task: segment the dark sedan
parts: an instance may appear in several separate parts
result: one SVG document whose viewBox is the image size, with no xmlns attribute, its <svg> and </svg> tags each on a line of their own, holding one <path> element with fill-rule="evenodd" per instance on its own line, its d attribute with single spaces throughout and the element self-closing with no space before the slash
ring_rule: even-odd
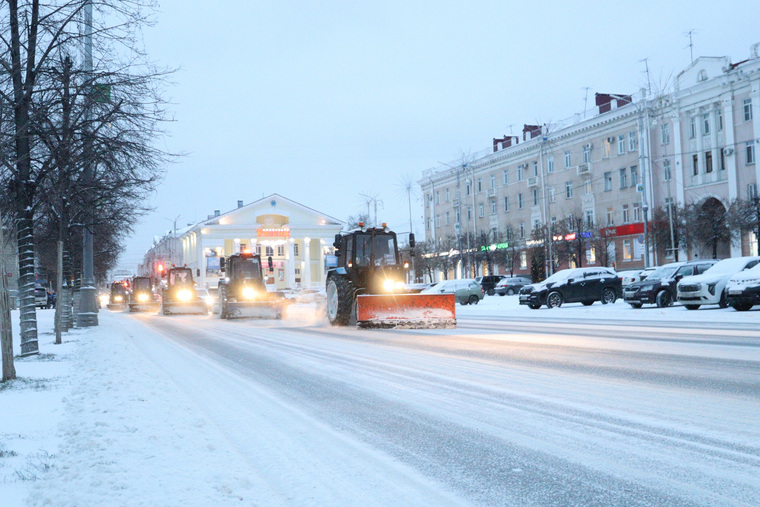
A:
<svg viewBox="0 0 760 507">
<path fill-rule="evenodd" d="M 558 308 L 564 303 L 580 302 L 587 306 L 592 304 L 596 301 L 600 301 L 604 304 L 613 303 L 622 295 L 622 283 L 619 277 L 612 269 L 600 267 L 598 268 L 582 268 L 568 269 L 560 271 L 540 283 L 529 285 L 522 288 L 519 294 L 519 303 L 533 309 L 538 309 L 544 304 L 549 308 Z"/>
</svg>

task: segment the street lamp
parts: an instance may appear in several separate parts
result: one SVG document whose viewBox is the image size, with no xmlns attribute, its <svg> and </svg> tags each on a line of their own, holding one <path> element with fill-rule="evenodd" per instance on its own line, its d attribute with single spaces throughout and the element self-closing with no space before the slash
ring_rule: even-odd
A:
<svg viewBox="0 0 760 507">
<path fill-rule="evenodd" d="M 644 221 L 644 232 L 645 254 L 645 267 L 650 267 L 649 254 L 648 224 L 648 210 L 649 208 L 647 203 L 643 202 L 642 206 Z"/>
</svg>

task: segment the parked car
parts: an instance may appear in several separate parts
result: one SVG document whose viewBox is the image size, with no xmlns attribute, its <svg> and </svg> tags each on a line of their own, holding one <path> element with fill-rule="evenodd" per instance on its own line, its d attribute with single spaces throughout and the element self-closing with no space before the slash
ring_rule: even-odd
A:
<svg viewBox="0 0 760 507">
<path fill-rule="evenodd" d="M 213 312 L 213 309 L 216 302 L 216 297 L 211 295 L 208 289 L 204 288 L 196 288 L 195 290 L 198 298 L 202 299 L 205 303 L 209 312 Z"/>
<path fill-rule="evenodd" d="M 494 290 L 496 285 L 500 280 L 505 277 L 502 275 L 488 275 L 484 276 L 476 277 L 475 281 L 481 285 L 485 294 L 492 295 L 496 294 Z"/>
<path fill-rule="evenodd" d="M 478 304 L 484 297 L 484 292 L 481 285 L 473 279 L 459 279 L 457 280 L 450 280 L 439 282 L 434 286 L 422 291 L 421 294 L 444 294 L 451 293 L 455 294 L 456 301 L 463 305 L 472 304 Z"/>
<path fill-rule="evenodd" d="M 726 288 L 727 299 L 729 305 L 738 311 L 746 311 L 750 309 L 755 305 L 760 305 L 760 262 L 755 267 L 741 272 L 731 277 L 727 283 Z"/>
<path fill-rule="evenodd" d="M 35 286 L 34 291 L 35 303 L 35 307 L 39 307 L 41 309 L 48 308 L 48 297 L 47 292 L 45 288 L 41 286 Z"/>
<path fill-rule="evenodd" d="M 611 269 L 602 267 L 582 268 L 567 269 L 559 271 L 542 282 L 526 286 L 521 289 L 519 295 L 519 303 L 533 309 L 538 309 L 544 304 L 549 308 L 558 308 L 564 303 L 580 302 L 584 305 L 588 306 L 599 300 L 604 304 L 613 303 L 622 295 L 622 285 L 619 275 Z"/>
<path fill-rule="evenodd" d="M 620 272 L 618 272 L 621 276 L 622 284 L 624 288 L 629 284 L 645 280 L 651 272 L 658 268 L 654 267 L 648 267 L 650 268 L 628 270 Z"/>
<path fill-rule="evenodd" d="M 531 279 L 523 276 L 507 276 L 498 282 L 495 288 L 495 293 L 501 296 L 517 294 L 525 285 L 529 285 L 533 283 Z"/>
<path fill-rule="evenodd" d="M 676 262 L 667 264 L 648 272 L 645 280 L 631 283 L 624 287 L 624 300 L 634 308 L 641 308 L 643 304 L 655 304 L 660 308 L 672 306 L 677 296 L 676 288 L 677 284 L 682 278 L 703 273 L 718 261 L 714 260 L 698 260 L 700 261 Z"/>
<path fill-rule="evenodd" d="M 414 283 L 410 284 L 406 284 L 404 289 L 405 293 L 419 293 L 426 289 L 435 285 L 435 283 Z"/>
<path fill-rule="evenodd" d="M 723 259 L 702 274 L 683 278 L 677 285 L 677 300 L 690 310 L 695 310 L 706 304 L 717 304 L 722 308 L 726 308 L 728 304 L 727 294 L 725 289 L 729 279 L 736 274 L 753 267 L 760 262 L 760 257 L 753 256 Z"/>
</svg>

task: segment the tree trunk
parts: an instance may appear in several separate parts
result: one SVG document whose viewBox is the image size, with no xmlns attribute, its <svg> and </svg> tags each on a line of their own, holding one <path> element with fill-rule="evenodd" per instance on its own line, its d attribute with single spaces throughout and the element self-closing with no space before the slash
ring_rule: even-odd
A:
<svg viewBox="0 0 760 507">
<path fill-rule="evenodd" d="M 17 222 L 18 236 L 19 270 L 20 323 L 21 345 L 21 357 L 39 353 L 35 306 L 34 246 L 33 242 L 31 209 L 23 211 Z"/>
<path fill-rule="evenodd" d="M 11 325 L 9 297 L 7 287 L 6 268 L 4 263 L 0 257 L 0 347 L 2 354 L 2 382 L 17 378 L 16 377 L 13 354 L 12 337 L 12 329 Z M 4 243 L 2 228 L 2 219 L 0 216 L 0 249 Z"/>
</svg>

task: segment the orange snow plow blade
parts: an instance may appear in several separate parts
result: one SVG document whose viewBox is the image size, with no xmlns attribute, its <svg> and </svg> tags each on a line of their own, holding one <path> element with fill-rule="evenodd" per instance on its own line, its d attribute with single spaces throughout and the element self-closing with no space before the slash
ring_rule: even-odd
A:
<svg viewBox="0 0 760 507">
<path fill-rule="evenodd" d="M 456 328 L 455 296 L 451 294 L 389 294 L 387 295 L 358 295 L 357 300 L 357 326 L 364 328 L 400 328 L 415 329 L 438 328 Z"/>
</svg>

